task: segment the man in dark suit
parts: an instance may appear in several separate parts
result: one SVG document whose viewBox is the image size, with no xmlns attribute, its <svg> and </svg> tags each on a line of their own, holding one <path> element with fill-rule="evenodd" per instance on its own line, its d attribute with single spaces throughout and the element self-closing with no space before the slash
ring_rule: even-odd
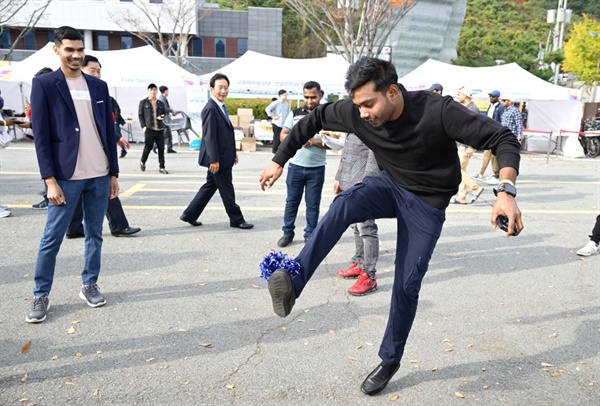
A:
<svg viewBox="0 0 600 406">
<path fill-rule="evenodd" d="M 201 187 L 181 216 L 181 220 L 195 226 L 199 226 L 203 224 L 197 220 L 216 191 L 219 190 L 224 206 L 229 217 L 231 227 L 243 229 L 251 229 L 253 225 L 245 221 L 240 208 L 235 202 L 235 194 L 232 182 L 232 167 L 238 163 L 238 156 L 235 147 L 234 130 L 224 104 L 229 92 L 229 81 L 226 75 L 218 73 L 210 79 L 210 88 L 211 96 L 201 113 L 203 138 L 199 154 L 199 166 L 208 167 L 206 183 Z"/>
<path fill-rule="evenodd" d="M 81 67 L 84 56 L 83 38 L 80 32 L 70 27 L 60 27 L 54 31 L 55 42 L 54 51 L 60 57 L 61 69 L 33 78 L 31 96 L 32 116 L 37 157 L 41 175 L 48 187 L 47 195 L 50 202 L 46 224 L 40 244 L 34 274 L 35 287 L 32 307 L 26 318 L 26 322 L 37 323 L 44 321 L 50 304 L 48 297 L 52 285 L 58 251 L 78 200 L 82 199 L 84 211 L 85 245 L 82 279 L 83 285 L 78 295 L 92 307 L 103 306 L 106 302 L 96 283 L 100 271 L 103 221 L 109 199 L 118 195 L 118 166 L 115 134 L 109 93 L 106 83 L 96 78 L 82 74 Z"/>
</svg>

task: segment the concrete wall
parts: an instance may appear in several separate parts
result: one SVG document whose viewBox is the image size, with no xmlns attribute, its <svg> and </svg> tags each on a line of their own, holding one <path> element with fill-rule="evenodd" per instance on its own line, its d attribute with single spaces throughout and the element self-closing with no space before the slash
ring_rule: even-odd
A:
<svg viewBox="0 0 600 406">
<path fill-rule="evenodd" d="M 281 57 L 282 53 L 282 9 L 276 8 L 263 8 L 249 7 L 248 12 L 248 49 L 254 51 L 273 56 Z"/>
</svg>

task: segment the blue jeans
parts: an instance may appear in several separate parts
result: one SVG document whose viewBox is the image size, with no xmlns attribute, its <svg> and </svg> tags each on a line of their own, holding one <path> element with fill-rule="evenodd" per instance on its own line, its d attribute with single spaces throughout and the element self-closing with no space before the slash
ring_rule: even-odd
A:
<svg viewBox="0 0 600 406">
<path fill-rule="evenodd" d="M 296 258 L 302 268 L 300 273 L 292 278 L 296 295 L 299 296 L 318 266 L 338 241 L 350 224 L 364 222 L 370 219 L 389 218 L 397 218 L 397 233 L 395 271 L 388 324 L 379 351 L 380 358 L 387 364 L 396 364 L 400 362 L 409 333 L 416 313 L 421 282 L 428 268 L 429 261 L 441 232 L 445 217 L 445 210 L 432 207 L 406 189 L 396 186 L 384 171 L 375 176 L 368 176 L 361 182 L 337 196 L 315 230 L 312 236 Z"/>
<path fill-rule="evenodd" d="M 325 166 L 315 167 L 303 167 L 289 163 L 286 182 L 287 186 L 287 195 L 284 218 L 283 234 L 294 238 L 295 221 L 305 188 L 306 190 L 305 198 L 306 210 L 306 227 L 304 230 L 304 237 L 307 238 L 312 234 L 318 223 L 320 203 L 325 176 Z"/>
<path fill-rule="evenodd" d="M 47 220 L 39 248 L 34 277 L 35 287 L 33 292 L 34 296 L 42 296 L 49 295 L 52 285 L 56 263 L 56 259 L 66 231 L 79 200 L 82 200 L 84 216 L 85 249 L 84 254 L 84 268 L 82 272 L 82 284 L 95 284 L 98 278 L 101 263 L 102 233 L 103 222 L 109 199 L 110 175 L 82 180 L 58 180 L 59 187 L 61 187 L 67 203 L 60 206 L 49 203 Z"/>
</svg>

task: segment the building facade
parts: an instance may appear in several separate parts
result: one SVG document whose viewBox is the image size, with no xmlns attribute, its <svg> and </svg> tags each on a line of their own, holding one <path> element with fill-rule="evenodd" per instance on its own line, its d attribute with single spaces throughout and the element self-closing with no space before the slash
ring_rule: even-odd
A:
<svg viewBox="0 0 600 406">
<path fill-rule="evenodd" d="M 282 48 L 282 9 L 252 7 L 245 11 L 220 10 L 217 4 L 189 1 L 194 3 L 199 17 L 187 49 L 187 55 L 183 67 L 192 73 L 202 74 L 219 69 L 250 50 L 274 56 L 281 56 Z M 147 45 L 145 41 L 125 30 L 117 23 L 119 16 L 133 11 L 141 13 L 131 0 L 54 0 L 33 31 L 18 41 L 9 60 L 20 61 L 54 40 L 53 33 L 54 28 L 65 25 L 70 26 L 82 31 L 87 52 L 95 50 L 114 50 L 125 49 Z M 0 36 L 0 56 L 6 53 L 21 30 L 18 26 L 6 26 Z M 159 9 L 163 4 L 163 0 L 143 0 L 148 8 Z M 27 16 L 33 11 L 26 7 L 20 13 Z M 15 17 L 15 21 L 24 19 Z"/>
</svg>

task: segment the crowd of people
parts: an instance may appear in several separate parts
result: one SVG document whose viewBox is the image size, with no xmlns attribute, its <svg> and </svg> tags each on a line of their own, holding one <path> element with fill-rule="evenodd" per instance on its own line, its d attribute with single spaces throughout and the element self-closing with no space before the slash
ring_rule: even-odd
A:
<svg viewBox="0 0 600 406">
<path fill-rule="evenodd" d="M 435 83 L 429 91 L 408 92 L 400 83 L 393 64 L 366 56 L 350 66 L 345 82 L 350 97 L 334 103 L 320 104 L 323 94 L 320 84 L 311 80 L 303 85 L 304 106 L 290 111 L 283 88 L 266 110 L 273 119 L 274 141 L 272 161 L 260 175 L 260 188 L 272 188 L 288 163 L 286 204 L 279 247 L 286 247 L 294 241 L 296 216 L 304 193 L 306 205 L 305 244 L 298 256 L 268 275 L 268 289 L 276 315 L 287 317 L 319 265 L 349 227 L 353 229 L 356 251 L 353 265 L 338 272 L 339 277 L 358 279 L 347 291 L 360 297 L 377 289 L 376 269 L 379 253 L 378 218 L 397 218 L 396 258 L 389 319 L 379 351 L 381 362 L 366 378 L 360 388 L 367 396 L 380 393 L 398 370 L 416 312 L 420 288 L 445 220 L 448 203 L 473 204 L 485 189 L 477 184 L 491 160 L 493 173 L 489 180 L 497 197 L 491 214 L 493 227 L 504 217 L 507 222 L 506 235 L 518 235 L 524 227 L 516 199 L 516 182 L 520 163 L 521 119 L 510 98 L 495 90 L 489 93 L 490 106 L 484 115 L 472 101 L 473 91 L 466 86 L 460 89 L 455 99 L 442 96 L 443 86 Z M 130 236 L 141 230 L 129 225 L 118 196 L 118 145 L 124 158 L 131 145 L 119 135 L 120 110 L 101 78 L 101 62 L 84 52 L 82 33 L 70 27 L 59 27 L 54 33 L 56 54 L 60 57 L 60 69 L 35 76 L 32 83 L 30 127 L 33 131 L 39 170 L 47 189 L 47 218 L 35 263 L 33 301 L 25 321 L 32 323 L 42 323 L 47 317 L 57 255 L 64 238 L 85 237 L 84 266 L 79 297 L 92 307 L 100 307 L 107 303 L 97 284 L 101 263 L 103 218 L 107 215 L 112 236 Z M 199 218 L 218 189 L 232 228 L 251 229 L 236 201 L 231 168 L 239 161 L 225 100 L 229 93 L 229 77 L 218 73 L 210 79 L 210 98 L 202 112 L 203 141 L 199 153 L 198 165 L 207 168 L 206 180 L 179 218 L 194 228 L 203 225 Z M 178 112 L 168 105 L 168 89 L 148 84 L 148 96 L 140 101 L 138 115 L 146 138 L 139 169 L 145 171 L 148 158 L 156 143 L 160 174 L 166 174 L 164 150 L 167 139 L 167 153 L 173 151 L 166 122 Z M 325 159 L 328 146 L 319 133 L 322 129 L 348 133 L 334 185 L 335 198 L 326 214 L 319 220 L 319 210 L 325 175 Z M 599 215 L 589 243 L 576 253 L 586 256 L 600 252 L 600 219 Z M 467 165 L 475 150 L 484 150 L 484 165 L 476 176 L 468 176 Z"/>
</svg>

